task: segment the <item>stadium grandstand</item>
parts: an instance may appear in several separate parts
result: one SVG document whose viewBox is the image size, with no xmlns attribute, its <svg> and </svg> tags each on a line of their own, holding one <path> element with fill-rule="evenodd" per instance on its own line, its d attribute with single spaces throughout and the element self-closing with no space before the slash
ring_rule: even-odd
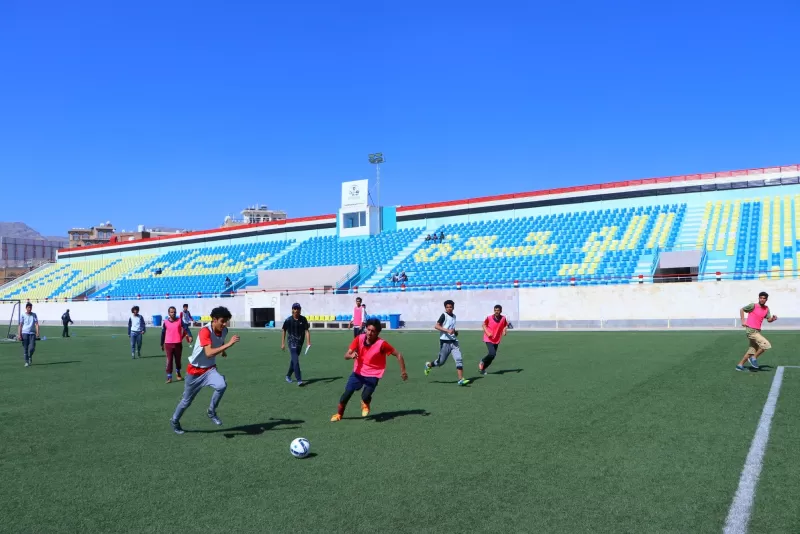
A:
<svg viewBox="0 0 800 534">
<path fill-rule="evenodd" d="M 490 290 L 633 285 L 674 282 L 773 280 L 796 278 L 800 259 L 800 169 L 788 166 L 628 181 L 380 209 L 363 202 L 348 205 L 344 194 L 340 213 L 244 225 L 133 241 L 60 250 L 57 263 L 48 264 L 0 288 L 0 298 L 47 302 L 81 301 L 98 302 L 223 298 L 260 293 L 335 295 Z M 319 318 L 346 318 L 347 306 L 338 304 L 336 309 L 320 310 Z M 247 323 L 251 316 L 244 308 L 239 319 Z"/>
</svg>

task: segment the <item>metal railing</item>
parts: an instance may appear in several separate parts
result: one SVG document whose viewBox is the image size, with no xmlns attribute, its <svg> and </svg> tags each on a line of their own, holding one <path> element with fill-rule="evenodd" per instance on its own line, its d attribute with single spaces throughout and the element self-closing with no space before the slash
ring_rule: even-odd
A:
<svg viewBox="0 0 800 534">
<path fill-rule="evenodd" d="M 660 247 L 656 247 L 653 252 L 653 260 L 651 263 L 650 272 L 651 276 L 655 272 L 657 268 L 661 250 L 664 250 Z"/>
<path fill-rule="evenodd" d="M 334 284 L 337 289 L 341 287 L 348 281 L 361 271 L 361 264 L 358 264 L 353 267 L 344 275 L 338 280 Z"/>
</svg>

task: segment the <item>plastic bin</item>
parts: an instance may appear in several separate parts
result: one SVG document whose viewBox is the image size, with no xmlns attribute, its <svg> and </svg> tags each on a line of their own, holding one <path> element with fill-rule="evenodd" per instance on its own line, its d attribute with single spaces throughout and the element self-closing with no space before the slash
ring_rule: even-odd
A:
<svg viewBox="0 0 800 534">
<path fill-rule="evenodd" d="M 158 327 L 162 325 L 162 316 L 160 315 L 156 315 L 152 316 L 152 323 L 154 327 Z"/>
<path fill-rule="evenodd" d="M 391 329 L 399 329 L 400 327 L 400 319 L 401 315 L 399 314 L 389 314 L 389 324 Z"/>
</svg>

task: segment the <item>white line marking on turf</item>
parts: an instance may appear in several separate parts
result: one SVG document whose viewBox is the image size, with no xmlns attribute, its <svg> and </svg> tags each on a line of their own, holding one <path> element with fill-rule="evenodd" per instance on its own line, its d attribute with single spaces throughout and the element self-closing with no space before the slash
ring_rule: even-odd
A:
<svg viewBox="0 0 800 534">
<path fill-rule="evenodd" d="M 739 484 L 728 514 L 723 532 L 727 534 L 746 534 L 753 505 L 757 483 L 761 472 L 772 420 L 781 388 L 785 366 L 779 366 L 776 371 L 758 426 L 750 447 L 740 478 Z"/>
</svg>

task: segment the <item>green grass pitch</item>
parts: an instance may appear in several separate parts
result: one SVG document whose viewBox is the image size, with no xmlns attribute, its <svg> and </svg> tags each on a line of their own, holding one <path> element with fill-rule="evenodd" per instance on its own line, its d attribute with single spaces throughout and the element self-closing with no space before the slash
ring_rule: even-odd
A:
<svg viewBox="0 0 800 534">
<path fill-rule="evenodd" d="M 488 376 L 478 377 L 477 364 L 485 349 L 477 332 L 463 332 L 460 338 L 471 385 L 458 388 L 453 361 L 424 377 L 423 366 L 439 350 L 435 332 L 386 332 L 384 336 L 405 354 L 410 379 L 404 384 L 393 358 L 374 396 L 372 417 L 363 420 L 355 394 L 341 423 L 329 422 L 353 364 L 343 359 L 349 333 L 313 332 L 311 352 L 301 358 L 306 388 L 284 382 L 289 355 L 280 352 L 278 332 L 241 330 L 242 341 L 218 367 L 230 384 L 218 412 L 225 425 L 216 428 L 204 415 L 212 390 L 201 392 L 182 420 L 186 435 L 173 435 L 168 421 L 181 395 L 183 383 L 166 384 L 157 328 L 146 333 L 142 360 L 131 360 L 124 328 L 74 328 L 75 338 L 61 339 L 56 328 L 45 328 L 31 368 L 24 368 L 19 344 L 0 344 L 0 532 L 466 532 L 719 532 L 722 528 L 777 365 L 800 365 L 799 333 L 768 331 L 773 348 L 761 361 L 772 368 L 745 374 L 732 369 L 746 347 L 744 332 L 538 333 L 510 331 Z M 787 369 L 757 490 L 750 532 L 800 532 L 800 369 Z M 313 456 L 299 461 L 289 454 L 289 441 L 300 436 L 310 439 Z"/>
</svg>

